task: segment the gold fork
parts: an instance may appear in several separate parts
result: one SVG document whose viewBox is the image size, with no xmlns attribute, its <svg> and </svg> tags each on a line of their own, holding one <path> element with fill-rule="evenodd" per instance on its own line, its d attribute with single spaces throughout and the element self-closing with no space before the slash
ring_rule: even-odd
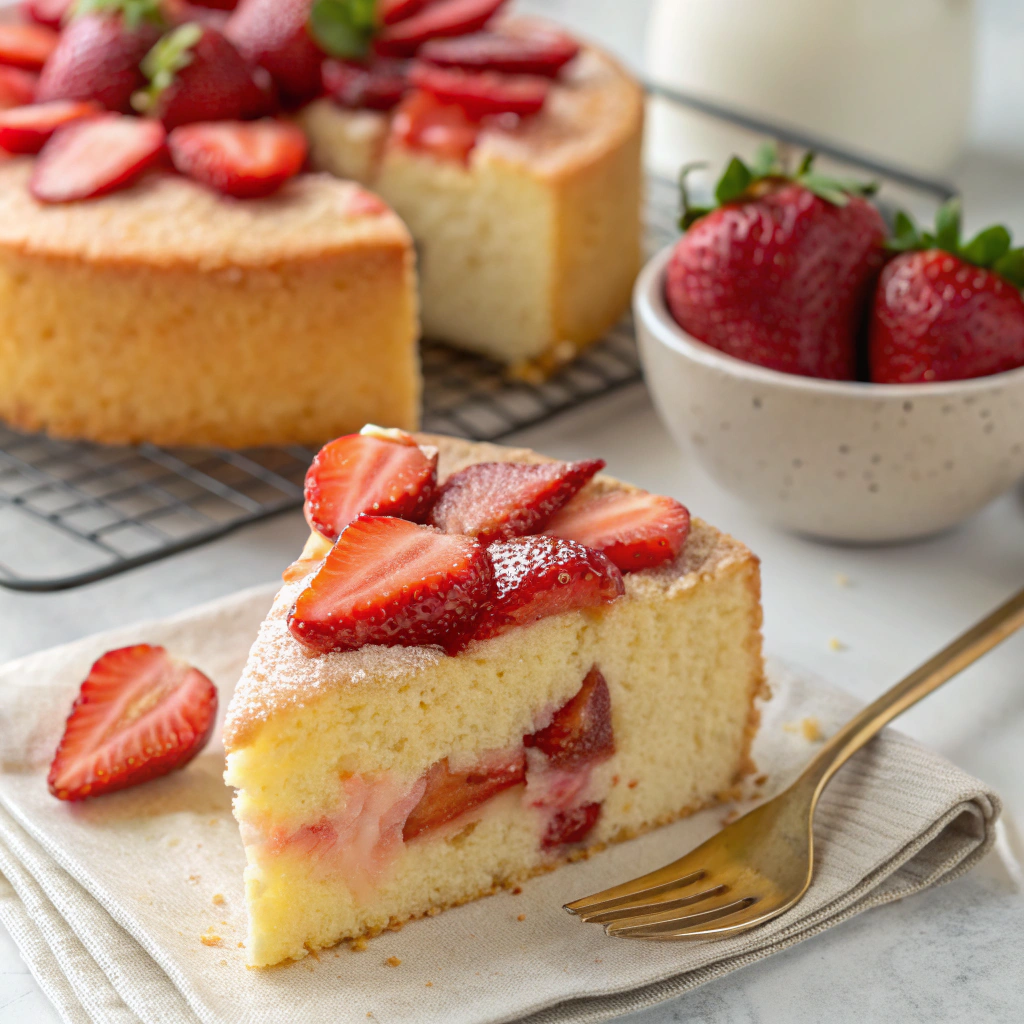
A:
<svg viewBox="0 0 1024 1024">
<path fill-rule="evenodd" d="M 1024 589 L 864 709 L 826 743 L 796 782 L 776 797 L 742 817 L 680 859 L 646 875 L 566 905 L 564 909 L 588 922 L 603 924 L 608 935 L 660 940 L 723 938 L 770 921 L 797 903 L 809 888 L 813 867 L 813 816 L 821 792 L 842 765 L 890 722 L 1024 625 Z"/>
</svg>

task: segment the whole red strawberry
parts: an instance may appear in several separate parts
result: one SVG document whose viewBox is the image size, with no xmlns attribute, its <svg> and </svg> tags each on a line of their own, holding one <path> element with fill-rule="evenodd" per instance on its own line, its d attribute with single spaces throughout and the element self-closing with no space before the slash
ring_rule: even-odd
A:
<svg viewBox="0 0 1024 1024">
<path fill-rule="evenodd" d="M 191 22 L 180 26 L 164 36 L 144 59 L 142 68 L 151 85 L 133 97 L 133 104 L 139 112 L 159 118 L 169 130 L 185 124 L 207 121 L 238 120 L 255 117 L 267 112 L 267 96 L 257 85 L 250 67 L 228 39 L 214 28 Z"/>
<path fill-rule="evenodd" d="M 955 198 L 940 209 L 935 234 L 920 233 L 906 214 L 898 215 L 896 235 L 889 247 L 902 251 L 884 270 L 877 289 L 870 322 L 869 349 L 871 380 L 878 383 L 913 383 L 976 378 L 1024 366 L 1024 248 L 1011 249 L 1010 233 L 1002 226 L 989 227 L 968 243 L 960 244 L 960 204 Z"/>
<path fill-rule="evenodd" d="M 226 35 L 250 63 L 262 66 L 270 73 L 285 99 L 296 103 L 310 99 L 321 91 L 321 66 L 324 56 L 309 32 L 310 14 L 313 0 L 242 0 L 225 27 Z"/>
<path fill-rule="evenodd" d="M 131 95 L 146 82 L 139 65 L 159 38 L 165 24 L 158 1 L 147 3 L 115 2 L 107 3 L 77 4 L 73 19 L 64 28 L 57 46 L 43 68 L 37 91 L 37 101 L 42 102 L 58 100 L 97 101 L 109 110 L 125 113 L 131 111 Z"/>
<path fill-rule="evenodd" d="M 809 154 L 794 177 L 785 175 L 773 146 L 762 147 L 752 168 L 735 157 L 716 188 L 717 209 L 687 209 L 682 223 L 685 231 L 667 268 L 666 299 L 673 317 L 689 334 L 729 355 L 779 371 L 830 379 L 853 379 L 856 366 L 856 342 L 871 289 L 884 262 L 885 224 L 877 210 L 863 197 L 869 190 L 849 181 L 827 178 L 812 171 Z"/>
</svg>

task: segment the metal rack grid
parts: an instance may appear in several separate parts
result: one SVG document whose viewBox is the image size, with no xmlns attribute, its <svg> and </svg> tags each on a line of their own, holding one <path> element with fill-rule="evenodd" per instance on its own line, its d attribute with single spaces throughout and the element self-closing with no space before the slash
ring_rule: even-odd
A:
<svg viewBox="0 0 1024 1024">
<path fill-rule="evenodd" d="M 0 425 L 0 585 L 15 590 L 40 592 L 66 589 L 102 579 L 207 542 L 237 528 L 301 505 L 303 477 L 313 452 L 301 446 L 234 451 L 161 448 L 146 444 L 132 448 L 108 447 L 21 434 Z M 641 379 L 631 323 L 627 317 L 602 341 L 546 382 L 537 384 L 509 379 L 499 364 L 436 343 L 424 343 L 424 430 L 492 441 L 524 427 L 534 425 L 583 402 Z M 676 196 L 671 183 L 652 179 L 648 197 L 648 245 L 653 251 L 672 237 Z"/>
</svg>

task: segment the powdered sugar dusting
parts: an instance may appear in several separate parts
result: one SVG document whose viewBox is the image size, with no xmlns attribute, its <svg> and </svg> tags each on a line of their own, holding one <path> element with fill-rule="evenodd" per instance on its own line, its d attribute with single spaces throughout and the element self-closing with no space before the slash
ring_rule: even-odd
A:
<svg viewBox="0 0 1024 1024">
<path fill-rule="evenodd" d="M 282 587 L 251 649 L 243 674 L 228 708 L 223 739 L 229 752 L 245 744 L 256 726 L 284 708 L 303 705 L 334 688 L 386 685 L 404 680 L 448 657 L 440 648 L 367 646 L 356 651 L 322 654 L 309 653 L 287 629 L 287 615 L 300 591 L 306 586 L 311 573 Z M 626 595 L 618 600 L 664 598 L 697 585 L 701 579 L 731 564 L 752 558 L 746 547 L 695 518 L 685 547 L 675 562 L 625 575 Z M 526 449 L 515 449 L 445 437 L 421 435 L 416 439 L 422 444 L 436 445 L 440 451 L 438 474 L 440 482 L 467 465 L 481 461 L 553 461 Z M 596 493 L 618 488 L 634 489 L 610 477 L 600 475 L 587 486 Z M 476 643 L 499 644 L 508 636 L 474 642 L 462 656 L 471 656 Z"/>
</svg>

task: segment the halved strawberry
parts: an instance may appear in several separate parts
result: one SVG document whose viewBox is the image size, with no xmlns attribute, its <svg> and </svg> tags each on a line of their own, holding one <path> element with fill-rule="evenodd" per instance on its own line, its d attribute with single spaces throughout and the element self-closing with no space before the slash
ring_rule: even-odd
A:
<svg viewBox="0 0 1024 1024">
<path fill-rule="evenodd" d="M 217 708 L 217 692 L 212 682 L 197 669 L 171 657 L 163 647 L 143 644 L 107 652 L 93 664 L 72 709 L 48 775 L 49 791 L 60 800 L 75 801 L 137 785 L 185 766 L 205 746 L 213 729 Z"/>
<path fill-rule="evenodd" d="M 53 29 L 59 29 L 65 16 L 72 5 L 77 0 L 23 0 L 21 7 L 22 13 L 29 20 Z"/>
<path fill-rule="evenodd" d="M 476 143 L 479 132 L 479 126 L 469 119 L 464 110 L 456 105 L 443 104 L 427 92 L 415 91 L 403 100 L 396 110 L 392 120 L 391 134 L 393 139 L 410 148 L 429 153 L 441 159 L 466 162 Z"/>
<path fill-rule="evenodd" d="M 307 141 L 303 132 L 295 125 L 270 118 L 254 122 L 218 121 L 184 125 L 173 130 L 168 139 L 172 162 L 178 171 L 227 195 L 244 198 L 262 197 L 273 193 L 303 168 L 307 153 Z"/>
<path fill-rule="evenodd" d="M 624 583 L 620 572 L 607 557 L 576 542 L 541 536 L 517 538 L 492 544 L 488 549 L 494 575 L 491 599 L 477 626 L 474 639 L 484 639 L 549 616 L 608 603 L 624 593 Z"/>
<path fill-rule="evenodd" d="M 615 748 L 611 714 L 611 702 L 607 682 L 595 665 L 585 678 L 578 693 L 557 712 L 547 727 L 524 739 L 525 745 L 536 749 L 545 754 L 551 767 L 562 770 L 569 770 L 604 760 L 614 755 Z"/>
<path fill-rule="evenodd" d="M 489 71 L 467 71 L 417 62 L 409 70 L 409 80 L 414 86 L 432 95 L 442 103 L 459 105 L 472 120 L 480 120 L 488 115 L 511 114 L 526 116 L 536 114 L 542 109 L 550 89 L 550 82 L 545 78 L 527 75 L 507 75 Z"/>
<path fill-rule="evenodd" d="M 362 434 L 342 436 L 324 446 L 310 465 L 305 478 L 305 513 L 310 526 L 324 536 L 334 540 L 360 514 L 395 517 L 421 523 L 435 495 L 438 450 L 420 448 L 409 434 L 407 442 Z"/>
<path fill-rule="evenodd" d="M 506 0 L 436 0 L 417 13 L 384 27 L 374 40 L 374 46 L 377 53 L 383 56 L 411 56 L 423 44 L 433 38 L 450 37 L 468 34 L 482 29 L 504 4 Z"/>
<path fill-rule="evenodd" d="M 162 125 L 155 121 L 110 113 L 69 124 L 57 130 L 43 148 L 36 162 L 29 184 L 30 191 L 35 198 L 45 203 L 61 203 L 97 197 L 125 186 L 158 161 L 164 155 L 166 134 Z"/>
<path fill-rule="evenodd" d="M 249 62 L 263 66 L 273 77 L 286 99 L 295 103 L 313 98 L 321 89 L 320 66 L 324 56 L 308 32 L 312 0 L 241 0 L 225 27 L 225 33 Z"/>
<path fill-rule="evenodd" d="M 490 71 L 504 73 L 556 77 L 564 66 L 577 56 L 581 47 L 574 39 L 563 33 L 552 31 L 539 31 L 524 35 L 511 35 L 494 32 L 483 32 L 453 38 L 433 39 L 424 44 L 417 52 L 417 59 L 436 65 L 474 71 Z"/>
<path fill-rule="evenodd" d="M 306 589 L 299 596 L 288 617 L 289 630 L 305 645 L 319 652 L 355 650 L 366 645 L 401 646 L 438 645 L 455 650 L 474 627 L 488 596 L 492 572 L 484 548 L 471 538 L 448 535 L 395 518 L 360 516 L 345 529 Z"/>
<path fill-rule="evenodd" d="M 552 517 L 543 531 L 549 535 L 574 540 L 604 553 L 624 572 L 653 567 L 676 558 L 684 546 L 690 527 L 690 515 L 685 507 L 673 499 L 640 491 L 609 491 L 597 497 L 572 501 Z"/>
<path fill-rule="evenodd" d="M 407 841 L 449 822 L 482 804 L 499 793 L 525 780 L 526 767 L 525 752 L 521 749 L 512 753 L 498 752 L 467 770 L 451 771 L 447 757 L 436 763 L 427 771 L 425 794 L 407 818 L 403 831 L 403 839 Z"/>
<path fill-rule="evenodd" d="M 576 462 L 512 463 L 493 462 L 470 465 L 447 480 L 430 514 L 429 523 L 448 533 L 459 533 L 477 537 L 484 543 L 542 531 L 553 514 L 570 500 L 606 464 L 600 459 Z"/>
<path fill-rule="evenodd" d="M 101 113 L 102 109 L 99 104 L 88 102 L 64 101 L 54 101 L 49 103 L 33 104 L 0 112 L 0 148 L 10 153 L 33 154 L 38 152 L 58 128 L 68 123 Z"/>
<path fill-rule="evenodd" d="M 602 802 L 591 802 L 569 810 L 556 813 L 549 821 L 542 840 L 542 848 L 549 849 L 563 845 L 582 842 L 592 830 L 599 818 L 602 806 Z"/>
<path fill-rule="evenodd" d="M 36 23 L 0 23 L 0 64 L 12 66 L 32 71 L 39 71 L 58 44 L 59 34 L 52 29 Z"/>
<path fill-rule="evenodd" d="M 38 82 L 38 76 L 31 72 L 12 67 L 0 66 L 0 110 L 4 110 L 33 103 Z"/>
<path fill-rule="evenodd" d="M 328 94 L 339 104 L 346 107 L 382 110 L 389 110 L 397 105 L 411 88 L 407 76 L 408 69 L 405 62 L 381 58 L 366 63 L 332 60 L 325 61 L 322 68 L 323 85 Z"/>
</svg>

